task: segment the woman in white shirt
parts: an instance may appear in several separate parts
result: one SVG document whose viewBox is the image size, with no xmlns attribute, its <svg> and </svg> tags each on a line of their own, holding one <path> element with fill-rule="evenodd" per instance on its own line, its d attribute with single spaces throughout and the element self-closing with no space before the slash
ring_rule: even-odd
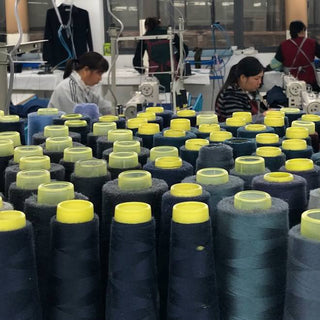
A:
<svg viewBox="0 0 320 320">
<path fill-rule="evenodd" d="M 47 107 L 56 108 L 67 113 L 73 113 L 75 104 L 92 103 L 97 105 L 101 114 L 111 114 L 111 102 L 102 98 L 100 95 L 95 92 L 92 87 L 101 82 L 102 74 L 107 71 L 109 66 L 107 61 L 101 54 L 94 52 L 85 53 L 77 59 L 69 60 L 66 65 L 63 78 L 65 79 L 55 88 Z"/>
</svg>

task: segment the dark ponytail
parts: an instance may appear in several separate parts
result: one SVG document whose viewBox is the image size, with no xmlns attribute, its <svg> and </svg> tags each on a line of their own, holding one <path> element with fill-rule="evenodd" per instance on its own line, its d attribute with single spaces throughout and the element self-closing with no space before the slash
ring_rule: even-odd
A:
<svg viewBox="0 0 320 320">
<path fill-rule="evenodd" d="M 68 77 L 69 77 L 73 70 L 75 70 L 77 64 L 79 64 L 79 60 L 77 59 L 71 59 L 67 61 L 64 71 L 63 78 L 64 79 Z"/>
</svg>

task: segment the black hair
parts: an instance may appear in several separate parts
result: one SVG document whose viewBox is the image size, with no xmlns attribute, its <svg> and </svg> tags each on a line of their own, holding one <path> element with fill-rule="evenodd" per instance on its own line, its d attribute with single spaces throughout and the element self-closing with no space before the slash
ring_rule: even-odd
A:
<svg viewBox="0 0 320 320">
<path fill-rule="evenodd" d="M 86 52 L 77 59 L 72 59 L 67 61 L 65 68 L 63 77 L 64 79 L 68 77 L 69 77 L 73 70 L 78 71 L 86 67 L 87 67 L 91 70 L 102 72 L 102 73 L 108 71 L 109 65 L 107 60 L 100 54 L 96 52 Z"/>
<path fill-rule="evenodd" d="M 306 30 L 306 25 L 301 21 L 300 21 L 296 20 L 298 21 L 293 21 L 291 22 L 289 27 L 290 33 L 291 38 L 297 38 L 299 33 Z"/>
<path fill-rule="evenodd" d="M 145 20 L 145 29 L 146 27 L 147 31 L 150 31 L 156 28 L 161 23 L 159 18 L 155 17 L 147 17 Z"/>
</svg>

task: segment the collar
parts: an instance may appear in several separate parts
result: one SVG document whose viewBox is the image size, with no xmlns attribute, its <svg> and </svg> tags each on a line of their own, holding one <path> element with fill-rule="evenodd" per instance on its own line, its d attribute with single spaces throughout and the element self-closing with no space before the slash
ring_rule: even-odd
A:
<svg viewBox="0 0 320 320">
<path fill-rule="evenodd" d="M 80 87 L 80 88 L 86 92 L 88 92 L 90 89 L 90 87 L 85 84 L 81 78 L 78 72 L 74 71 L 73 70 L 70 76 Z"/>
</svg>

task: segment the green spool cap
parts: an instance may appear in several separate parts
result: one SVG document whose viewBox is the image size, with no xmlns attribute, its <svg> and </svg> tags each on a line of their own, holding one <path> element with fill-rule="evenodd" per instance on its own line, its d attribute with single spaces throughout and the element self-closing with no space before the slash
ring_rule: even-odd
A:
<svg viewBox="0 0 320 320">
<path fill-rule="evenodd" d="M 256 142 L 262 144 L 275 144 L 279 142 L 279 136 L 277 134 L 273 133 L 261 133 L 256 135 Z"/>
<path fill-rule="evenodd" d="M 37 156 L 35 155 L 42 156 L 43 154 L 43 150 L 41 146 L 37 145 L 30 145 L 26 146 L 19 146 L 14 149 L 14 162 L 19 163 L 21 157 L 28 156 Z"/>
<path fill-rule="evenodd" d="M 41 155 L 43 156 L 24 156 L 20 158 L 19 165 L 20 170 L 26 170 L 39 169 L 43 169 L 50 170 L 51 165 L 50 161 L 50 157 L 45 155 Z"/>
<path fill-rule="evenodd" d="M 74 163 L 79 160 L 88 160 L 92 159 L 92 149 L 89 147 L 68 147 L 70 148 L 65 148 L 64 151 L 63 160 L 67 162 L 72 162 Z"/>
<path fill-rule="evenodd" d="M 239 210 L 246 210 L 250 211 L 259 210 L 266 210 L 270 209 L 272 204 L 272 200 L 271 196 L 267 193 L 262 191 L 253 190 L 249 190 L 245 191 L 241 191 L 234 195 L 234 207 Z"/>
<path fill-rule="evenodd" d="M 71 114 L 67 114 L 61 115 L 61 119 L 71 120 L 80 119 L 84 116 L 82 114 L 74 113 L 69 113 Z"/>
<path fill-rule="evenodd" d="M 101 159 L 92 159 L 88 160 L 79 160 L 75 162 L 74 174 L 79 177 L 89 178 L 92 177 L 99 177 L 107 175 L 107 164 L 105 160 Z"/>
<path fill-rule="evenodd" d="M 306 140 L 302 139 L 288 139 L 282 141 L 282 149 L 287 150 L 294 150 L 296 151 L 303 150 L 307 149 L 307 145 Z"/>
<path fill-rule="evenodd" d="M 133 134 L 131 130 L 127 129 L 114 129 L 116 130 L 112 130 L 108 131 L 108 140 L 109 142 L 122 141 L 128 141 L 133 140 Z"/>
<path fill-rule="evenodd" d="M 294 180 L 294 176 L 290 173 L 286 172 L 269 172 L 271 173 L 266 173 L 264 176 L 264 180 L 269 181 L 267 182 L 285 183 L 289 182 Z"/>
<path fill-rule="evenodd" d="M 196 120 L 196 125 L 200 126 L 202 124 L 218 124 L 218 118 L 216 114 L 212 113 L 201 113 L 197 115 Z"/>
<path fill-rule="evenodd" d="M 111 130 L 115 130 L 117 127 L 116 123 L 114 122 L 97 122 L 93 124 L 93 135 L 98 136 L 107 136 L 109 131 Z"/>
<path fill-rule="evenodd" d="M 150 151 L 150 161 L 154 161 L 157 159 L 155 158 L 169 156 L 178 157 L 179 153 L 177 148 L 173 146 L 156 146 L 158 147 L 153 147 Z"/>
<path fill-rule="evenodd" d="M 0 157 L 4 157 L 11 156 L 14 154 L 14 144 L 12 140 L 10 139 L 0 139 Z"/>
<path fill-rule="evenodd" d="M 318 241 L 320 241 L 320 209 L 316 208 L 318 209 L 311 209 L 306 211 L 302 213 L 301 220 L 301 235 L 307 238 L 312 239 Z"/>
<path fill-rule="evenodd" d="M 221 168 L 217 168 L 211 167 L 213 168 L 206 168 L 198 170 L 196 174 L 196 181 L 201 184 L 206 185 L 210 185 L 210 184 L 214 185 L 218 185 L 227 183 L 229 180 L 229 175 L 227 170 Z"/>
<path fill-rule="evenodd" d="M 210 133 L 210 141 L 213 142 L 222 142 L 224 141 L 232 138 L 232 133 L 228 131 L 214 131 Z"/>
<path fill-rule="evenodd" d="M 189 119 L 185 118 L 177 118 L 175 119 L 171 119 L 170 122 L 170 129 L 177 130 L 186 131 L 190 131 L 191 127 L 191 123 Z"/>
<path fill-rule="evenodd" d="M 199 139 L 195 138 L 193 139 L 189 139 L 185 141 L 185 146 L 186 150 L 195 151 L 199 151 L 201 148 L 202 147 L 209 144 L 209 141 L 206 139 Z"/>
<path fill-rule="evenodd" d="M 5 116 L 0 116 L 0 122 L 6 123 L 10 123 L 19 122 L 20 120 L 19 116 L 17 115 L 3 115 Z"/>
<path fill-rule="evenodd" d="M 40 108 L 37 110 L 37 114 L 40 115 L 58 115 L 59 111 L 57 108 Z"/>
<path fill-rule="evenodd" d="M 127 124 L 126 124 L 128 129 L 138 129 L 141 124 L 148 123 L 148 120 L 145 118 L 132 118 L 127 120 Z"/>
<path fill-rule="evenodd" d="M 20 146 L 21 144 L 20 133 L 16 131 L 3 131 L 5 132 L 0 132 L 0 139 L 8 139 L 12 140 L 14 147 Z"/>
<path fill-rule="evenodd" d="M 37 199 L 37 203 L 41 204 L 50 205 L 56 205 L 62 201 L 74 199 L 74 187 L 72 183 L 63 181 L 55 181 L 57 182 L 52 182 L 40 184 L 38 187 Z"/>
<path fill-rule="evenodd" d="M 16 182 L 17 187 L 22 189 L 29 190 L 33 190 L 37 189 L 40 184 L 45 183 L 49 183 L 50 181 L 50 173 L 48 170 L 40 169 L 38 170 L 26 170 L 20 171 L 17 173 Z"/>
<path fill-rule="evenodd" d="M 220 131 L 220 125 L 216 123 L 211 123 L 213 124 L 200 124 L 199 127 L 199 132 L 204 133 L 210 133 L 214 131 Z"/>
<path fill-rule="evenodd" d="M 72 147 L 73 144 L 72 139 L 71 137 L 67 136 L 65 137 L 50 137 L 46 139 L 45 146 L 47 151 L 54 152 L 62 152 L 67 148 Z"/>
<path fill-rule="evenodd" d="M 292 122 L 291 126 L 294 127 L 304 127 L 308 129 L 310 135 L 315 133 L 315 123 L 311 121 L 304 121 L 300 120 L 296 120 Z"/>
<path fill-rule="evenodd" d="M 68 120 L 64 122 L 65 125 L 69 127 L 77 127 L 75 128 L 82 127 L 86 127 L 87 125 L 87 121 L 85 120 Z"/>
<path fill-rule="evenodd" d="M 4 111 L 2 110 L 0 110 L 0 116 L 4 116 Z"/>
<path fill-rule="evenodd" d="M 291 139 L 306 139 L 309 135 L 309 130 L 305 127 L 290 127 L 286 129 L 286 138 Z"/>
<path fill-rule="evenodd" d="M 240 174 L 245 175 L 261 174 L 265 172 L 265 159 L 259 156 L 240 156 L 235 159 L 235 171 Z"/>
<path fill-rule="evenodd" d="M 44 127 L 44 135 L 46 138 L 51 137 L 65 137 L 69 135 L 69 130 L 68 126 L 64 125 L 49 125 Z"/>
<path fill-rule="evenodd" d="M 122 190 L 130 191 L 147 189 L 148 188 L 152 187 L 152 177 L 150 172 L 143 170 L 129 170 L 127 171 L 121 172 L 118 177 L 118 187 Z"/>
<path fill-rule="evenodd" d="M 176 197 L 196 197 L 202 195 L 202 186 L 196 183 L 178 183 L 173 185 L 172 185 L 170 189 L 170 194 Z"/>
<path fill-rule="evenodd" d="M 109 167 L 113 168 L 122 169 L 127 169 L 137 167 L 139 163 L 138 160 L 138 154 L 135 152 L 111 152 L 109 156 Z"/>
<path fill-rule="evenodd" d="M 113 152 L 120 152 L 133 151 L 137 153 L 138 155 L 141 151 L 141 149 L 140 142 L 136 140 L 133 140 L 129 141 L 115 141 L 113 144 Z"/>
<path fill-rule="evenodd" d="M 182 159 L 179 157 L 169 156 L 165 156 L 163 157 L 159 157 L 155 159 L 155 167 L 165 169 L 176 169 L 182 167 Z"/>
</svg>

